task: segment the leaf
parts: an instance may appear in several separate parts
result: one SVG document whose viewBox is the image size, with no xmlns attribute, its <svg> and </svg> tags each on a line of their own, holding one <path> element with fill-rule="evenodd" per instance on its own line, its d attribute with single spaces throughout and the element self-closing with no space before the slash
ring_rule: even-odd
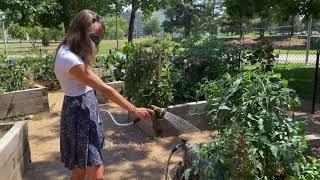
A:
<svg viewBox="0 0 320 180">
<path fill-rule="evenodd" d="M 259 126 L 259 130 L 263 130 L 264 128 L 264 121 L 261 117 L 258 121 Z"/>
<path fill-rule="evenodd" d="M 277 146 L 273 145 L 271 145 L 271 151 L 274 157 L 277 157 L 278 153 L 279 150 Z"/>
<path fill-rule="evenodd" d="M 186 170 L 185 170 L 183 174 L 184 179 L 189 179 L 191 170 L 190 168 Z"/>
<path fill-rule="evenodd" d="M 221 110 L 228 110 L 228 111 L 232 110 L 228 107 L 224 105 L 221 106 L 220 105 L 218 109 Z"/>
</svg>

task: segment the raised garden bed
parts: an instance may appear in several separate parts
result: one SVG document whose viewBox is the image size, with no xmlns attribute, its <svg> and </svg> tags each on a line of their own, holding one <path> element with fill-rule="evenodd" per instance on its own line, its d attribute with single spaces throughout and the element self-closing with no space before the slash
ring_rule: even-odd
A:
<svg viewBox="0 0 320 180">
<path fill-rule="evenodd" d="M 119 92 L 123 91 L 124 87 L 124 82 L 122 81 L 117 81 L 113 82 L 110 82 L 106 84 L 108 85 L 115 89 Z M 98 101 L 100 104 L 104 104 L 110 101 L 109 100 L 109 99 L 100 92 L 97 92 L 97 97 Z"/>
<path fill-rule="evenodd" d="M 16 91 L 5 93 L 2 95 L 0 95 L 0 119 L 4 119 L 13 114 L 30 114 L 49 111 L 48 94 L 48 90 L 47 88 L 42 86 L 36 85 L 35 88 L 31 89 Z"/>
<path fill-rule="evenodd" d="M 11 124 L 1 124 L 0 127 L 0 138 L 2 138 L 7 132 L 8 131 L 9 131 L 12 126 Z"/>
<path fill-rule="evenodd" d="M 199 131 L 205 131 L 209 130 L 209 125 L 205 115 L 198 113 L 201 108 L 203 108 L 207 101 L 201 101 L 197 102 L 193 102 L 189 103 L 170 106 L 165 110 L 172 115 L 168 118 L 178 118 L 182 126 L 176 126 L 172 124 L 169 120 L 165 118 L 159 119 L 155 119 L 148 121 L 141 121 L 137 123 L 137 127 L 139 128 L 148 135 L 151 136 L 167 137 L 170 136 L 177 136 L 185 133 Z M 124 123 L 132 121 L 133 117 L 129 116 L 127 113 L 123 112 L 121 113 L 113 113 L 115 118 L 120 122 Z M 102 110 L 109 110 L 105 105 L 101 105 L 100 108 Z M 102 118 L 110 118 L 103 113 Z M 185 125 L 189 126 L 191 127 L 186 127 Z"/>
<path fill-rule="evenodd" d="M 23 175 L 26 167 L 31 161 L 30 149 L 29 145 L 28 134 L 28 127 L 26 121 L 19 121 L 0 139 L 0 179 L 9 180 L 18 180 L 23 179 Z"/>
</svg>

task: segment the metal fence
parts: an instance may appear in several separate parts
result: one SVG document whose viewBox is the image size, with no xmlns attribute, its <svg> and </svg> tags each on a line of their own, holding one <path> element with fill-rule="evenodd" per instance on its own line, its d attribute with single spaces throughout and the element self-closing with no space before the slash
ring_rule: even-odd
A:
<svg viewBox="0 0 320 180">
<path fill-rule="evenodd" d="M 274 49 L 273 53 L 276 57 L 274 68 L 275 71 L 281 73 L 283 78 L 288 80 L 289 87 L 295 90 L 301 99 L 301 107 L 296 110 L 307 113 L 316 112 L 320 112 L 320 88 L 318 84 L 319 83 L 316 74 L 317 50 L 320 49 L 320 29 L 311 28 L 307 26 L 297 31 L 294 27 L 288 26 L 280 26 L 282 27 L 258 28 L 236 29 L 230 34 L 218 34 L 217 37 L 222 39 L 227 42 L 239 45 L 245 48 L 257 45 L 261 39 L 268 40 Z M 259 33 L 264 32 L 262 37 Z M 240 33 L 244 33 L 241 36 Z"/>
</svg>

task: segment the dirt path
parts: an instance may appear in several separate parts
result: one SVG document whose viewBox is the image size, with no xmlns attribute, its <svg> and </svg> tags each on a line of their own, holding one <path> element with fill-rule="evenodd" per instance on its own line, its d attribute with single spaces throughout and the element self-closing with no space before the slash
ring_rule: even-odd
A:
<svg viewBox="0 0 320 180">
<path fill-rule="evenodd" d="M 172 148 L 180 141 L 175 137 L 160 139 L 149 139 L 144 133 L 134 126 L 122 128 L 116 126 L 109 120 L 104 122 L 106 136 L 105 147 L 103 151 L 103 155 L 106 167 L 106 174 L 105 179 L 115 180 L 118 179 L 164 179 L 165 168 L 167 159 Z M 28 168 L 25 179 L 32 180 L 58 180 L 70 178 L 70 172 L 64 168 L 60 161 L 59 146 L 59 120 L 63 94 L 59 92 L 49 94 L 49 101 L 52 112 L 37 115 L 28 123 L 29 129 L 29 136 L 32 160 L 32 164 Z M 110 104 L 111 111 L 121 111 L 114 104 Z M 172 159 L 172 164 L 180 159 L 177 155 Z"/>
</svg>

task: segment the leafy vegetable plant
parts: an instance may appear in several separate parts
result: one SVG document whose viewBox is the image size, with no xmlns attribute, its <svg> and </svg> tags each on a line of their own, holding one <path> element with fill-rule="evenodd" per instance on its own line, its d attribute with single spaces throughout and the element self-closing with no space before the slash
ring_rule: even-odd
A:
<svg viewBox="0 0 320 180">
<path fill-rule="evenodd" d="M 198 153 L 200 157 L 207 160 L 207 163 L 194 162 L 194 166 L 186 172 L 188 174 L 197 173 L 201 168 L 208 179 L 320 179 L 320 160 L 310 158 L 306 150 L 308 144 L 304 138 L 306 126 L 303 121 L 292 118 L 289 113 L 293 108 L 299 105 L 299 100 L 294 91 L 287 88 L 288 82 L 281 79 L 281 76 L 272 72 L 264 72 L 258 70 L 241 73 L 233 77 L 228 74 L 224 75 L 222 79 L 213 82 L 208 81 L 203 85 L 199 94 L 204 95 L 208 102 L 207 110 L 211 126 L 219 131 L 217 138 L 211 142 L 202 144 L 198 149 Z"/>
</svg>

